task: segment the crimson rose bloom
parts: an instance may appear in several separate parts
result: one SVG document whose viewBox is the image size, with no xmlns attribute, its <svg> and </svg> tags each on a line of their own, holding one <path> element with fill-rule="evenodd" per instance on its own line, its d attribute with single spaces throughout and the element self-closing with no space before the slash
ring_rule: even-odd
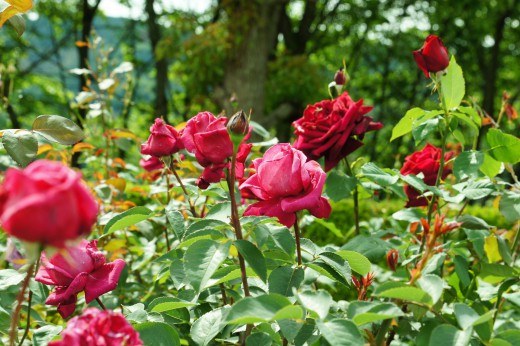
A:
<svg viewBox="0 0 520 346">
<path fill-rule="evenodd" d="M 185 147 L 189 152 L 194 153 L 199 164 L 204 167 L 204 171 L 197 181 L 197 185 L 203 189 L 207 188 L 209 184 L 219 182 L 223 176 L 223 170 L 229 165 L 228 160 L 233 154 L 233 144 L 226 127 L 227 117 L 222 117 L 216 118 L 211 112 L 201 112 L 187 122 L 186 127 L 181 130 L 181 137 Z M 250 137 L 246 135 L 237 153 L 236 174 L 237 180 L 243 176 L 244 167 L 244 163 L 250 151 L 252 145 L 243 143 Z"/>
<path fill-rule="evenodd" d="M 22 170 L 10 168 L 6 174 L 4 182 L 0 187 L 0 224 L 7 233 L 22 240 L 30 242 L 36 242 L 62 248 L 67 240 L 76 239 L 81 235 L 88 234 L 97 218 L 98 206 L 93 196 L 82 182 L 80 174 L 58 162 L 43 160 L 37 160 Z"/>
<path fill-rule="evenodd" d="M 150 128 L 151 133 L 147 141 L 141 145 L 141 154 L 150 155 L 157 157 L 169 156 L 184 148 L 183 144 L 176 129 L 172 126 L 168 125 L 161 119 L 157 118 L 154 123 Z"/>
<path fill-rule="evenodd" d="M 429 35 L 426 39 L 421 49 L 413 52 L 414 57 L 416 62 L 419 67 L 424 73 L 427 78 L 429 77 L 429 72 L 438 72 L 443 70 L 447 68 L 449 64 L 449 55 L 447 49 L 440 38 L 434 35 Z"/>
<path fill-rule="evenodd" d="M 74 312 L 76 306 L 77 294 L 82 291 L 85 291 L 85 299 L 87 304 L 102 295 L 116 288 L 121 272 L 126 264 L 123 260 L 118 259 L 110 263 L 106 263 L 106 258 L 104 254 L 98 250 L 96 240 L 91 241 L 83 240 L 78 246 L 67 248 L 63 251 L 56 253 L 49 261 L 43 252 L 41 258 L 41 266 L 35 278 L 35 280 L 48 285 L 55 285 L 55 289 L 46 300 L 46 304 L 57 306 L 57 310 L 63 318 L 66 318 Z"/>
<path fill-rule="evenodd" d="M 77 316 L 68 321 L 66 329 L 61 334 L 62 340 L 53 341 L 48 344 L 50 346 L 142 346 L 143 344 L 137 332 L 121 313 L 108 310 L 103 311 L 96 308 L 86 308 L 81 316 Z"/>
<path fill-rule="evenodd" d="M 278 218 L 281 223 L 289 228 L 296 222 L 296 212 L 306 209 L 313 215 L 319 218 L 326 218 L 330 215 L 331 207 L 327 199 L 321 196 L 327 175 L 316 161 L 307 161 L 307 157 L 300 151 L 294 148 L 289 144 L 277 144 L 267 150 L 262 158 L 255 159 L 253 163 L 256 173 L 249 177 L 240 187 L 241 192 L 252 195 L 261 201 L 248 206 L 243 216 L 257 215 L 256 216 L 264 215 Z"/>
<path fill-rule="evenodd" d="M 404 175 L 412 174 L 417 175 L 420 173 L 424 173 L 424 183 L 430 186 L 435 186 L 437 176 L 440 166 L 440 159 L 442 150 L 428 143 L 423 150 L 414 153 L 406 157 L 400 172 Z M 424 197 L 419 197 L 420 193 L 411 186 L 404 186 L 404 190 L 408 197 L 408 201 L 405 207 L 428 206 L 428 200 Z M 445 166 L 443 170 L 442 179 L 445 179 L 452 171 L 449 166 Z M 445 162 L 453 157 L 453 152 L 446 152 L 444 156 Z"/>
<path fill-rule="evenodd" d="M 383 127 L 382 123 L 372 121 L 371 117 L 365 116 L 373 107 L 363 106 L 363 99 L 355 103 L 346 92 L 333 100 L 325 100 L 309 106 L 305 109 L 303 117 L 292 123 L 297 137 L 293 147 L 300 150 L 312 160 L 316 160 L 323 156 L 325 157 L 325 171 L 329 171 L 337 165 L 339 161 L 363 145 L 362 140 L 366 132 L 377 130 Z"/>
<path fill-rule="evenodd" d="M 147 159 L 142 158 L 139 162 L 140 166 L 146 170 L 146 171 L 150 172 L 162 169 L 164 168 L 164 164 L 158 157 L 152 156 Z"/>
</svg>

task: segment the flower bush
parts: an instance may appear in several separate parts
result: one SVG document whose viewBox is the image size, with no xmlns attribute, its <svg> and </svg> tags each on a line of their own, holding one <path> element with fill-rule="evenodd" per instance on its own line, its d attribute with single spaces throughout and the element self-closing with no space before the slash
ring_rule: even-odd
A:
<svg viewBox="0 0 520 346">
<path fill-rule="evenodd" d="M 157 118 L 145 142 L 127 130 L 107 127 L 108 119 L 87 118 L 85 127 L 103 131 L 90 145 L 80 127 L 62 116 L 39 116 L 30 130 L 3 130 L 2 143 L 14 164 L 25 168 L 8 168 L 0 186 L 0 226 L 4 231 L 7 259 L 0 270 L 0 331 L 4 344 L 95 345 L 377 345 L 515 345 L 520 335 L 519 291 L 520 185 L 517 174 L 520 157 L 520 139 L 501 126 L 503 118 L 512 123 L 517 116 L 506 93 L 498 116 L 485 114 L 473 100 L 465 101 L 465 80 L 461 68 L 438 37 L 430 35 L 421 49 L 410 54 L 428 78 L 439 109 L 411 108 L 397 124 L 384 123 L 392 128 L 390 142 L 400 138 L 422 150 L 401 152 L 396 167 L 381 167 L 370 161 L 358 150 L 382 124 L 368 115 L 372 108 L 353 100 L 346 68 L 338 70 L 328 88 L 332 98 L 309 105 L 293 124 L 296 137 L 292 143 L 280 143 L 241 111 L 229 118 L 202 111 L 175 127 Z M 82 106 L 97 111 L 116 93 L 101 87 L 100 73 L 89 73 L 92 99 Z M 83 152 L 82 165 L 89 184 L 82 182 L 80 174 L 66 166 L 77 152 Z M 114 145 L 122 138 L 131 141 L 126 158 L 118 157 Z M 475 212 L 477 204 L 492 205 L 481 214 Z M 136 155 L 140 154 L 141 175 L 137 173 Z M 38 147 L 39 135 L 44 135 L 46 143 Z M 494 218 L 486 218 L 485 211 L 494 210 Z M 310 229 L 328 236 L 314 237 Z M 124 72 L 105 71 L 110 77 Z M 340 202 L 353 207 L 339 210 Z M 378 213 L 369 214 L 379 201 Z M 61 143 L 55 149 L 48 141 Z"/>
</svg>

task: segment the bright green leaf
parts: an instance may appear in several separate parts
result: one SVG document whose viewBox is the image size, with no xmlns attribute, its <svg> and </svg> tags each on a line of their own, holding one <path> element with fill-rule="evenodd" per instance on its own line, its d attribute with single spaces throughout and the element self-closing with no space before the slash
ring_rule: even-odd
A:
<svg viewBox="0 0 520 346">
<path fill-rule="evenodd" d="M 520 161 L 520 139 L 512 135 L 506 134 L 499 130 L 500 129 L 490 128 L 486 136 L 487 141 L 490 148 L 488 153 L 495 159 L 502 162 L 514 164 Z"/>
<path fill-rule="evenodd" d="M 186 278 L 196 291 L 199 292 L 205 288 L 208 281 L 228 255 L 232 243 L 228 241 L 221 243 L 208 239 L 204 239 L 196 242 L 189 247 L 186 251 L 184 259 L 184 269 L 185 267 Z"/>
<path fill-rule="evenodd" d="M 442 101 L 445 109 L 450 110 L 459 107 L 465 93 L 465 83 L 461 67 L 457 64 L 454 56 L 452 56 L 450 63 L 447 69 L 446 73 L 441 76 L 441 81 Z"/>
<path fill-rule="evenodd" d="M 262 281 L 267 282 L 267 268 L 265 259 L 262 253 L 255 245 L 250 242 L 246 240 L 237 240 L 233 243 L 239 252 L 243 257 L 249 266 L 255 271 Z"/>
<path fill-rule="evenodd" d="M 104 229 L 105 235 L 113 232 L 119 230 L 123 229 L 136 224 L 149 218 L 154 214 L 150 209 L 141 206 L 137 206 L 115 216 L 109 220 Z"/>
<path fill-rule="evenodd" d="M 66 145 L 72 145 L 84 139 L 85 135 L 79 126 L 71 120 L 61 116 L 55 115 L 40 115 L 33 121 L 32 130 L 40 134 L 50 140 Z"/>
<path fill-rule="evenodd" d="M 21 130 L 11 130 L 3 132 L 2 143 L 9 156 L 23 168 L 33 161 L 36 157 L 38 149 L 38 141 L 35 135 L 31 131 Z"/>
<path fill-rule="evenodd" d="M 364 345 L 365 341 L 358 328 L 352 321 L 344 319 L 336 319 L 326 322 L 322 322 L 318 321 L 317 324 L 319 330 L 321 334 L 331 345 L 338 346 L 355 346 Z"/>
<path fill-rule="evenodd" d="M 138 332 L 141 339 L 145 345 L 164 346 L 179 346 L 181 345 L 179 336 L 176 330 L 168 324 L 160 322 L 144 322 L 134 326 L 135 330 Z"/>
</svg>

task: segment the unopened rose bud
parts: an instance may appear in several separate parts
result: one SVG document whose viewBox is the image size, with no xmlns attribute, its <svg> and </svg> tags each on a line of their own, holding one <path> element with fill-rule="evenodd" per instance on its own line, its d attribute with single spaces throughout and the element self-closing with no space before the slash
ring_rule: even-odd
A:
<svg viewBox="0 0 520 346">
<path fill-rule="evenodd" d="M 335 73 L 334 80 L 337 85 L 344 85 L 346 84 L 346 80 L 345 75 L 343 71 L 343 68 L 341 68 Z"/>
<path fill-rule="evenodd" d="M 249 129 L 249 120 L 248 118 L 243 111 L 244 110 L 240 110 L 240 111 L 234 114 L 229 120 L 227 124 L 228 133 L 229 132 L 238 135 L 244 135 L 248 133 Z"/>
<path fill-rule="evenodd" d="M 391 270 L 395 272 L 396 270 L 399 258 L 399 254 L 397 250 L 393 249 L 392 248 L 387 254 L 386 258 L 388 266 Z"/>
</svg>

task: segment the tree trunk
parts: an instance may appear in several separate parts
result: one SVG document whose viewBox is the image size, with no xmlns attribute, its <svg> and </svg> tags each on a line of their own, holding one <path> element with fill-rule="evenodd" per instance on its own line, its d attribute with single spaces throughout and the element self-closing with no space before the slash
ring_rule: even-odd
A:
<svg viewBox="0 0 520 346">
<path fill-rule="evenodd" d="M 168 63 L 166 59 L 158 56 L 157 55 L 156 49 L 161 38 L 161 29 L 157 21 L 157 14 L 155 11 L 154 6 L 155 0 L 146 0 L 145 6 L 145 10 L 148 16 L 147 25 L 148 23 L 148 30 L 152 53 L 154 58 L 156 74 L 155 75 L 155 91 L 156 95 L 155 100 L 155 114 L 152 116 L 162 116 L 166 121 L 168 117 L 168 101 L 167 97 L 168 75 Z"/>
<path fill-rule="evenodd" d="M 234 39 L 234 44 L 226 64 L 224 86 L 227 100 L 235 94 L 239 107 L 248 113 L 251 108 L 254 120 L 266 125 L 267 119 L 265 112 L 266 83 L 267 79 L 269 57 L 275 47 L 278 23 L 282 8 L 284 2 L 277 0 L 267 0 L 247 3 L 242 0 L 234 0 L 232 4 L 232 9 L 227 11 L 231 25 L 239 21 L 244 24 L 244 13 L 249 12 L 251 17 L 247 24 L 240 27 L 244 30 L 238 33 L 240 40 Z M 229 116 L 236 111 L 229 102 L 223 101 L 226 112 Z M 243 6 L 249 6 L 247 11 L 243 11 Z M 232 31 L 230 26 L 230 35 L 238 35 Z M 252 12 L 250 6 L 255 6 Z"/>
</svg>

